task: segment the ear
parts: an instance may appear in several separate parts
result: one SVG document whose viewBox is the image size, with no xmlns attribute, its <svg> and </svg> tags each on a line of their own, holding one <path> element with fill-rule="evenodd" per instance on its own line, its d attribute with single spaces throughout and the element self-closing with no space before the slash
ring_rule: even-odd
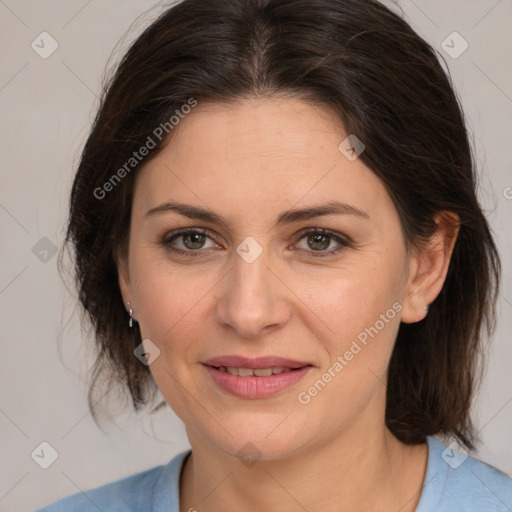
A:
<svg viewBox="0 0 512 512">
<path fill-rule="evenodd" d="M 125 306 L 125 308 L 128 301 L 132 307 L 134 303 L 131 282 L 129 272 L 128 255 L 126 250 L 120 250 L 115 252 L 114 258 L 116 263 L 118 275 L 118 282 Z"/>
<path fill-rule="evenodd" d="M 428 312 L 425 307 L 434 301 L 442 289 L 448 270 L 451 257 L 460 227 L 458 214 L 448 211 L 442 211 L 434 216 L 437 227 L 431 238 L 426 242 L 422 242 L 419 248 L 412 249 L 409 262 L 409 275 L 403 303 L 402 316 L 401 320 L 405 323 L 414 323 L 424 319 Z"/>
</svg>

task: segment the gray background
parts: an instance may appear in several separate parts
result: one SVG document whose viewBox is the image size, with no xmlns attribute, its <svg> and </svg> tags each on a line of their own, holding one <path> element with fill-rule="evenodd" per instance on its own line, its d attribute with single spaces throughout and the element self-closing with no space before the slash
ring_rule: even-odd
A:
<svg viewBox="0 0 512 512">
<path fill-rule="evenodd" d="M 0 239 L 0 332 L 2 336 L 0 422 L 1 442 L 0 465 L 0 511 L 28 511 L 69 494 L 97 486 L 169 460 L 175 454 L 188 447 L 184 427 L 168 408 L 152 416 L 136 416 L 127 411 L 101 432 L 93 422 L 86 403 L 87 370 L 91 362 L 92 345 L 79 326 L 75 297 L 65 288 L 57 271 L 57 256 L 52 254 L 52 247 L 62 243 L 69 189 L 80 151 L 93 118 L 105 64 L 117 44 L 115 59 L 166 4 L 131 0 L 16 1 L 0 0 L 0 35 L 2 50 L 0 73 L 1 136 Z M 481 175 L 479 194 L 496 235 L 504 263 L 503 286 L 499 307 L 499 322 L 492 346 L 485 380 L 475 405 L 475 417 L 484 442 L 476 455 L 512 475 L 512 343 L 512 258 L 510 220 L 512 216 L 511 133 L 512 119 L 511 36 L 512 0 L 405 0 L 398 2 L 412 26 L 444 55 L 463 103 L 474 138 Z M 55 462 L 45 471 L 31 457 L 31 453 L 45 440 L 59 453 Z M 470 44 L 458 58 L 451 58 L 440 45 L 455 30 Z M 39 35 L 46 30 L 59 44 L 57 50 L 45 60 L 31 48 L 32 40 L 42 46 Z M 108 396 L 97 406 L 116 406 L 115 397 Z M 460 42 L 448 38 L 448 44 L 460 51 Z M 45 39 L 45 52 L 50 46 L 50 39 Z"/>
</svg>

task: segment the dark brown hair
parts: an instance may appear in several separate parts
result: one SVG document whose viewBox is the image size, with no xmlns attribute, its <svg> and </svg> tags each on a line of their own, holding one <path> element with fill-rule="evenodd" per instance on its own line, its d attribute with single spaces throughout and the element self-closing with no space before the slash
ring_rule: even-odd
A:
<svg viewBox="0 0 512 512">
<path fill-rule="evenodd" d="M 92 410 L 101 377 L 107 377 L 109 385 L 120 381 L 128 390 L 136 410 L 155 399 L 156 386 L 147 368 L 132 353 L 141 340 L 139 328 L 130 329 L 118 282 L 115 255 L 127 242 L 135 177 L 138 169 L 158 153 L 170 136 L 158 140 L 148 156 L 113 183 L 112 178 L 160 126 L 191 100 L 227 102 L 264 95 L 289 95 L 335 109 L 347 133 L 356 134 L 366 147 L 360 157 L 384 183 L 397 209 L 407 242 L 414 245 L 430 237 L 435 229 L 434 214 L 448 209 L 460 217 L 460 229 L 443 289 L 421 323 L 401 324 L 390 364 L 387 394 L 386 423 L 395 436 L 405 443 L 423 442 L 426 435 L 452 435 L 470 449 L 477 439 L 469 413 L 472 397 L 480 377 L 483 334 L 491 335 L 495 323 L 494 310 L 500 278 L 500 262 L 490 229 L 476 197 L 476 173 L 461 107 L 436 53 L 403 19 L 375 0 L 186 0 L 166 10 L 132 44 L 104 89 L 100 107 L 82 154 L 72 189 L 67 240 L 73 249 L 80 301 L 94 328 L 98 352 L 89 395 Z"/>
</svg>

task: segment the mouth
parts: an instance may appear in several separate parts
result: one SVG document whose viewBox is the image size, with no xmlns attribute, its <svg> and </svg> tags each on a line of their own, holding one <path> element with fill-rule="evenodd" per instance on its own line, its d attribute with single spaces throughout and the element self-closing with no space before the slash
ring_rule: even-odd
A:
<svg viewBox="0 0 512 512">
<path fill-rule="evenodd" d="M 295 384 L 305 376 L 314 366 L 309 363 L 274 357 L 265 357 L 253 359 L 236 356 L 226 356 L 218 358 L 210 359 L 202 364 L 216 385 L 222 390 L 240 398 L 263 398 L 272 396 Z"/>
<path fill-rule="evenodd" d="M 280 367 L 258 368 L 249 368 L 225 366 L 211 366 L 219 371 L 242 377 L 249 377 L 253 376 L 260 377 L 268 377 L 272 375 L 279 375 L 279 374 L 293 371 L 297 371 L 299 368 Z"/>
</svg>

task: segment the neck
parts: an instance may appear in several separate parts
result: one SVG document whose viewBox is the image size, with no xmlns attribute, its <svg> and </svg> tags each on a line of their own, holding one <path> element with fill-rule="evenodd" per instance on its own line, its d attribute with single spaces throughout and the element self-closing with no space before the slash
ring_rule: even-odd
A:
<svg viewBox="0 0 512 512">
<path fill-rule="evenodd" d="M 376 429 L 374 424 L 367 423 L 321 445 L 312 445 L 283 460 L 259 461 L 249 468 L 237 458 L 227 454 L 203 438 L 188 432 L 192 447 L 192 453 L 184 467 L 180 483 L 180 507 L 182 512 L 192 510 L 202 511 L 243 510 L 248 512 L 259 511 L 306 510 L 310 512 L 369 510 L 376 512 L 394 510 L 413 512 L 419 500 L 426 470 L 427 444 L 411 446 L 406 445 L 397 440 L 385 426 L 381 429 Z"/>
</svg>

